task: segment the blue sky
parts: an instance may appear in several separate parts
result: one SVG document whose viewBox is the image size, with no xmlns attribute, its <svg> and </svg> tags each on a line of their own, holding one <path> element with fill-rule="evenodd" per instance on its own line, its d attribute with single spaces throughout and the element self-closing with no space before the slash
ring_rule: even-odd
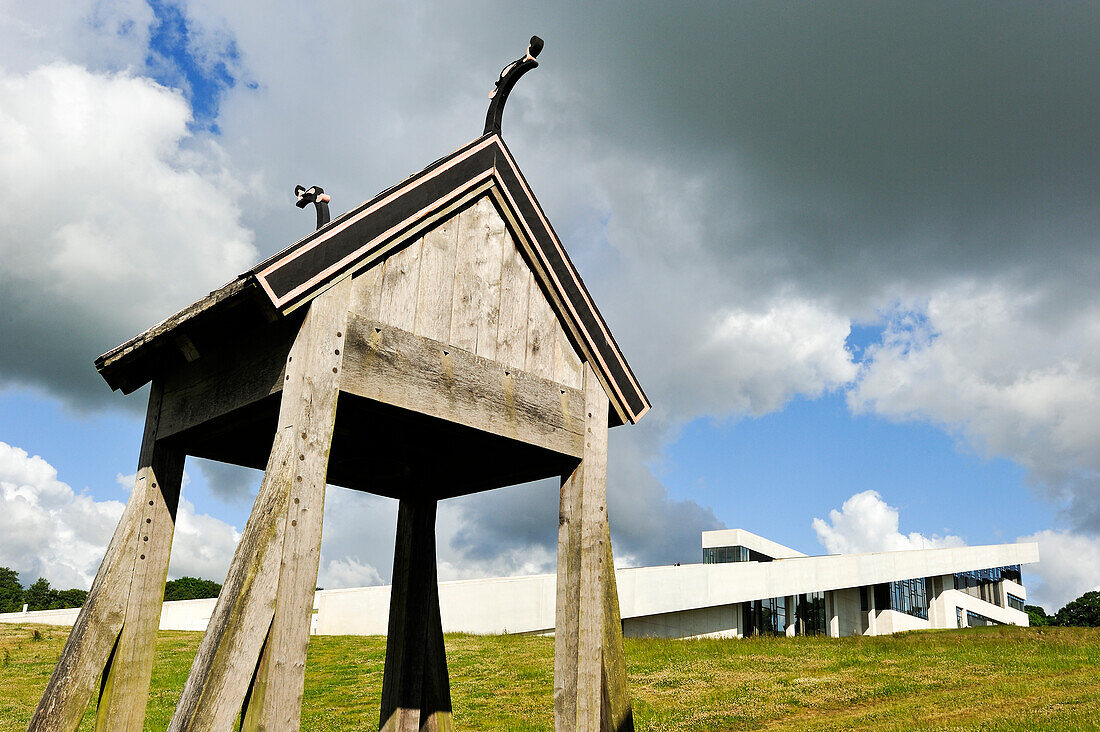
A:
<svg viewBox="0 0 1100 732">
<path fill-rule="evenodd" d="M 504 122 L 505 136 L 657 407 L 639 426 L 619 428 L 608 472 L 617 552 L 637 563 L 695 561 L 700 529 L 743 527 L 810 553 L 827 551 L 813 525 L 860 492 L 874 490 L 898 526 L 872 527 L 885 547 L 897 535 L 980 544 L 1039 537 L 1044 564 L 1037 596 L 1054 605 L 1100 583 L 1087 558 L 1100 555 L 1100 297 L 1097 292 L 1100 180 L 1092 96 L 1097 88 L 1085 8 L 1052 13 L 1057 43 L 1009 10 L 994 28 L 964 7 L 940 11 L 806 4 L 780 14 L 767 4 L 691 9 L 544 6 L 470 11 L 337 3 L 321 14 L 300 7 L 264 14 L 171 1 L 125 7 L 89 1 L 50 14 L 31 7 L 0 30 L 0 107 L 11 113 L 0 169 L 12 181 L 35 169 L 0 222 L 0 313 L 0 441 L 46 461 L 64 483 L 100 502 L 126 500 L 116 477 L 134 471 L 146 394 L 110 394 L 93 370 L 94 357 L 207 292 L 311 229 L 313 219 L 290 205 L 293 184 L 324 184 L 337 215 L 478 134 L 491 81 L 535 29 L 548 40 L 539 68 L 517 87 Z M 546 570 L 552 563 L 553 489 L 545 486 L 456 503 L 440 517 L 441 572 L 455 577 Z M 245 521 L 259 474 L 206 471 L 192 460 L 174 572 L 220 574 L 223 564 L 191 547 L 228 546 Z M 339 495 L 331 500 L 321 577 L 329 586 L 386 580 L 393 506 Z M 0 555 L 28 572 L 87 578 L 96 561 L 56 569 L 57 546 L 0 544 Z M 59 535 L 94 522 L 67 503 L 39 509 Z M 986 39 L 986 63 L 969 75 L 956 62 L 969 39 Z M 26 479 L 31 461 L 10 452 L 0 483 Z M 722 62 L 697 67 L 696 49 L 726 48 Z M 349 517 L 378 522 L 380 539 L 368 537 Z M 487 526 L 499 540 L 471 544 L 469 536 Z"/>
</svg>

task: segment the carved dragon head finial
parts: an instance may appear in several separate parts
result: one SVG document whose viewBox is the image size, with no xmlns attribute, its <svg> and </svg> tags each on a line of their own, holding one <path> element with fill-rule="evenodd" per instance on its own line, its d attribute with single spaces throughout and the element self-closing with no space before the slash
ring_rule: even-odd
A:
<svg viewBox="0 0 1100 732">
<path fill-rule="evenodd" d="M 493 132 L 500 134 L 503 111 L 508 96 L 518 79 L 528 71 L 539 66 L 536 58 L 543 48 L 544 44 L 543 40 L 537 36 L 532 36 L 525 55 L 503 68 L 493 90 L 489 95 L 491 100 L 487 114 L 484 135 Z"/>
<path fill-rule="evenodd" d="M 319 186 L 312 186 L 308 189 L 300 185 L 296 185 L 294 191 L 295 195 L 297 199 L 296 206 L 304 209 L 309 203 L 313 203 L 316 208 L 317 221 L 316 228 L 319 229 L 330 221 L 330 214 L 328 204 L 331 199 L 329 195 L 324 193 L 324 189 Z"/>
</svg>

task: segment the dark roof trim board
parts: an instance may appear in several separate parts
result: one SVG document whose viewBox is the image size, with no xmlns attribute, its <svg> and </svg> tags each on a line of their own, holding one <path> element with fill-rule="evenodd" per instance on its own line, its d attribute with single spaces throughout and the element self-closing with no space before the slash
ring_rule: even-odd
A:
<svg viewBox="0 0 1100 732">
<path fill-rule="evenodd" d="M 222 291 L 257 283 L 275 308 L 285 314 L 303 305 L 342 277 L 365 269 L 449 213 L 487 192 L 491 194 L 526 254 L 566 328 L 601 380 L 621 421 L 637 422 L 651 406 L 541 207 L 500 136 L 494 132 L 478 138 L 265 260 Z M 137 357 L 135 351 L 168 334 L 159 326 L 97 359 L 97 367 L 115 389 L 120 377 L 108 373 Z M 216 305 L 221 298 L 209 297 L 161 324 L 181 325 L 200 304 Z"/>
</svg>

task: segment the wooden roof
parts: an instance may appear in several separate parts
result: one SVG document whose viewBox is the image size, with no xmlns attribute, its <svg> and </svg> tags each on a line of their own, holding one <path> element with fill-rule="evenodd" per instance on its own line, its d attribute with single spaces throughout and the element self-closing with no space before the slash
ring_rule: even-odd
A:
<svg viewBox="0 0 1100 732">
<path fill-rule="evenodd" d="M 347 274 L 357 272 L 384 258 L 399 245 L 427 229 L 456 208 L 488 192 L 497 202 L 516 238 L 525 251 L 561 322 L 600 378 L 620 419 L 635 423 L 651 406 L 584 284 L 503 140 L 494 131 L 477 139 L 338 218 L 266 260 L 216 292 L 97 359 L 97 368 L 111 387 L 130 393 L 153 377 L 156 360 L 150 352 L 160 345 L 180 345 L 183 334 L 214 320 L 215 313 L 242 301 L 260 299 L 272 318 L 292 312 Z"/>
</svg>

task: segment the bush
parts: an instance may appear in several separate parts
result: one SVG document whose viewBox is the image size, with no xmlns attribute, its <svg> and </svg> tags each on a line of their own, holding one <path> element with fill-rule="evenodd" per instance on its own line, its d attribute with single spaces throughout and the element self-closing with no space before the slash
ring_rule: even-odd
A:
<svg viewBox="0 0 1100 732">
<path fill-rule="evenodd" d="M 165 588 L 164 601 L 187 600 L 193 599 L 216 598 L 220 591 L 221 585 L 210 580 L 186 576 L 175 580 L 168 581 Z"/>
</svg>

